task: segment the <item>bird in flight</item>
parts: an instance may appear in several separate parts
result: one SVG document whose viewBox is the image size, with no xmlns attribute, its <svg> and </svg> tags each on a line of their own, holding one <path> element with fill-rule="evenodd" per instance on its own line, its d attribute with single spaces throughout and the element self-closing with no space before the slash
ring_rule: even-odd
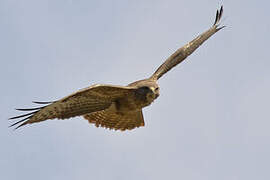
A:
<svg viewBox="0 0 270 180">
<path fill-rule="evenodd" d="M 218 31 L 226 26 L 220 26 L 220 22 L 223 12 L 223 7 L 221 7 L 216 13 L 214 24 L 206 31 L 176 51 L 161 65 L 158 68 L 151 77 L 134 82 L 126 86 L 109 85 L 101 84 L 97 84 L 78 91 L 57 101 L 49 102 L 33 102 L 39 104 L 43 104 L 44 106 L 35 108 L 21 109 L 15 109 L 21 111 L 32 111 L 25 114 L 10 118 L 11 120 L 15 119 L 19 119 L 17 122 L 13 123 L 10 127 L 16 126 L 15 129 L 28 124 L 36 123 L 50 119 L 65 119 L 77 116 L 82 116 L 91 123 L 95 124 L 98 127 L 103 127 L 116 130 L 130 130 L 139 127 L 144 126 L 144 120 L 142 110 L 145 107 L 150 105 L 159 95 L 159 87 L 157 83 L 158 79 L 160 78 L 171 69 L 180 63 L 196 50 L 199 46 Z"/>
</svg>

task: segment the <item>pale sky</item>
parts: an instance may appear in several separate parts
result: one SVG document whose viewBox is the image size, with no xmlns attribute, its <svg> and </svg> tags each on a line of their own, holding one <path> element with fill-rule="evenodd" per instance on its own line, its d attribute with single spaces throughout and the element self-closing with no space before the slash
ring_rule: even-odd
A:
<svg viewBox="0 0 270 180">
<path fill-rule="evenodd" d="M 101 180 L 109 179 L 126 180 L 173 179 L 196 180 L 270 180 L 270 110 L 270 75 L 269 44 L 270 20 L 269 1 L 233 0 L 220 1 L 214 0 L 199 1 L 195 0 L 150 0 L 146 1 L 102 0 L 1 0 L 0 5 L 1 93 L 0 136 L 1 140 L 0 157 L 0 179 L 11 180 L 62 180 L 86 179 Z M 224 15 L 222 23 L 228 27 L 213 36 L 185 61 L 172 70 L 159 80 L 161 95 L 153 104 L 143 110 L 146 126 L 130 131 L 118 132 L 96 127 L 80 117 L 63 120 L 50 120 L 13 131 L 8 127 L 11 123 L 8 118 L 20 114 L 13 109 L 34 107 L 33 101 L 47 101 L 56 100 L 82 88 L 98 83 L 122 85 L 147 77 L 153 73 L 159 65 L 177 49 L 213 25 L 216 10 L 224 4 Z"/>
</svg>

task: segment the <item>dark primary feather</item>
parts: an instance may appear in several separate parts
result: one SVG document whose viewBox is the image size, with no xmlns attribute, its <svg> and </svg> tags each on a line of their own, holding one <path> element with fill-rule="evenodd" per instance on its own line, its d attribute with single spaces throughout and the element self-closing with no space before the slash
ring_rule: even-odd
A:
<svg viewBox="0 0 270 180">
<path fill-rule="evenodd" d="M 33 103 L 40 104 L 50 104 L 55 102 L 57 101 L 45 102 L 32 101 Z"/>
<path fill-rule="evenodd" d="M 216 18 L 214 24 L 212 25 L 215 25 L 217 23 L 219 14 L 219 13 L 218 9 L 216 13 Z"/>
<path fill-rule="evenodd" d="M 34 114 L 35 114 L 41 110 L 42 109 L 46 107 L 47 106 L 42 106 L 44 107 L 31 108 L 21 109 L 17 109 L 15 110 L 22 111 L 34 111 L 26 114 L 25 114 L 9 118 L 9 120 L 17 119 L 27 116 L 29 116 L 16 122 L 10 125 L 9 127 L 12 127 L 18 124 L 26 121 L 27 120 L 28 120 L 34 116 Z M 22 124 L 18 126 L 14 129 L 17 129 L 25 124 Z"/>
<path fill-rule="evenodd" d="M 17 123 L 14 123 L 8 127 L 12 127 L 20 123 L 21 123 L 23 124 L 21 124 L 18 126 L 14 128 L 17 129 L 25 124 L 22 123 L 23 122 L 33 117 L 33 115 L 32 115 L 30 116 L 29 116 L 21 120 L 16 122 Z"/>
<path fill-rule="evenodd" d="M 18 109 L 15 110 L 22 111 L 28 111 L 39 110 L 47 106 L 42 106 L 44 107 L 31 108 L 20 109 L 22 108 Z"/>
<path fill-rule="evenodd" d="M 27 116 L 29 116 L 25 118 L 14 123 L 9 126 L 10 127 L 12 127 L 29 119 L 33 117 L 35 113 L 36 113 L 41 109 L 47 106 L 42 106 L 44 107 L 31 108 L 21 109 L 17 109 L 15 110 L 22 111 L 35 111 L 33 112 L 32 112 L 25 114 L 9 118 L 11 120 L 21 118 Z M 22 126 L 24 125 L 22 124 L 18 126 L 14 129 L 17 129 Z"/>
<path fill-rule="evenodd" d="M 39 111 L 35 111 L 30 113 L 29 113 L 17 116 L 9 118 L 10 120 L 15 119 L 16 119 L 30 115 L 34 114 L 35 113 Z"/>
<path fill-rule="evenodd" d="M 216 25 L 220 20 L 222 16 L 223 12 L 223 6 L 221 6 L 220 10 L 217 10 L 216 14 L 216 18 L 214 24 L 212 25 Z"/>
</svg>

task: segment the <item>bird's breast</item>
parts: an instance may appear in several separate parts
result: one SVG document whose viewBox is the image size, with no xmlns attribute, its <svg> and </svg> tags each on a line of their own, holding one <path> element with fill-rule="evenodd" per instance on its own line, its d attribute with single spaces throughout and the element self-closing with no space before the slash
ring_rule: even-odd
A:
<svg viewBox="0 0 270 180">
<path fill-rule="evenodd" d="M 124 98 L 118 99 L 115 104 L 116 104 L 116 109 L 119 111 L 134 111 L 139 110 L 147 106 L 148 106 L 154 101 L 155 97 L 151 98 L 146 98 L 148 97 L 143 98 L 139 98 L 135 95 L 131 96 L 128 96 Z"/>
</svg>

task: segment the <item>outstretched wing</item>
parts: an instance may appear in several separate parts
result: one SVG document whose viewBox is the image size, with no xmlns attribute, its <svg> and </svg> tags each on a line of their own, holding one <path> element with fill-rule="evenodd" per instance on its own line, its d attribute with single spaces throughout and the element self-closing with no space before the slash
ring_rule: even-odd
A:
<svg viewBox="0 0 270 180">
<path fill-rule="evenodd" d="M 223 7 L 221 6 L 220 10 L 217 10 L 216 17 L 215 21 L 212 27 L 208 30 L 200 35 L 190 42 L 185 45 L 179 49 L 168 58 L 155 72 L 151 77 L 152 79 L 156 80 L 158 79 L 175 66 L 180 63 L 187 57 L 191 54 L 204 42 L 214 34 L 226 26 L 219 27 L 219 23 L 223 13 Z"/>
<path fill-rule="evenodd" d="M 39 122 L 44 120 L 57 118 L 60 119 L 64 119 L 76 116 L 84 115 L 89 113 L 103 110 L 108 108 L 116 99 L 127 96 L 129 94 L 134 91 L 135 88 L 129 87 L 120 86 L 104 85 L 94 85 L 74 93 L 57 101 L 51 102 L 36 102 L 34 103 L 43 104 L 47 103 L 50 104 L 42 107 L 26 109 L 16 109 L 22 111 L 33 111 L 33 112 L 10 118 L 11 119 L 15 119 L 24 118 L 11 125 L 12 126 L 19 124 L 16 129 L 22 126 L 27 124 Z"/>
<path fill-rule="evenodd" d="M 89 121 L 89 123 L 94 123 L 98 128 L 99 126 L 103 127 L 116 130 L 120 130 L 123 131 L 128 129 L 129 130 L 133 129 L 137 127 L 144 126 L 144 120 L 142 112 L 142 110 L 138 111 L 128 112 L 119 113 L 111 112 L 107 110 L 103 110 L 101 111 L 95 112 L 88 114 L 84 115 L 83 117 Z"/>
</svg>

